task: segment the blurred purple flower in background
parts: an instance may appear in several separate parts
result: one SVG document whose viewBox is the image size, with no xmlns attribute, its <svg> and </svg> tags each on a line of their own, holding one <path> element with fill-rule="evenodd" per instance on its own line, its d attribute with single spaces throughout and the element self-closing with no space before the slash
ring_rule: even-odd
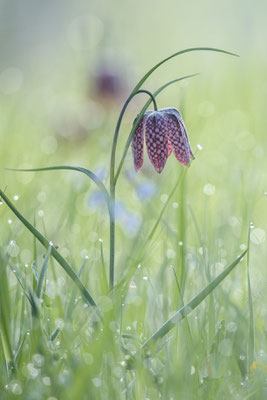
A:
<svg viewBox="0 0 267 400">
<path fill-rule="evenodd" d="M 152 198 L 157 193 L 158 189 L 156 184 L 152 182 L 147 180 L 148 181 L 142 182 L 137 186 L 137 192 L 138 196 L 142 201 L 146 201 Z"/>
<path fill-rule="evenodd" d="M 134 133 L 132 140 L 132 148 L 135 170 L 139 171 L 143 164 L 143 162 L 144 130 L 148 156 L 151 162 L 158 173 L 162 172 L 167 160 L 173 150 L 173 152 L 176 158 L 182 165 L 186 166 L 190 163 L 190 159 L 194 157 L 189 141 L 187 132 L 183 121 L 181 115 L 177 109 L 173 108 L 167 108 L 156 111 L 146 111 L 140 121 Z"/>
</svg>

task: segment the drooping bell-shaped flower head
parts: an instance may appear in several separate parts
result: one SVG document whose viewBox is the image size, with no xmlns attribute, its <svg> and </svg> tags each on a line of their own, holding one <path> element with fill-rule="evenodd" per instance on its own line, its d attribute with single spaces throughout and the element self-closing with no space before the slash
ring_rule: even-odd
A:
<svg viewBox="0 0 267 400">
<path fill-rule="evenodd" d="M 139 171 L 143 164 L 144 131 L 148 156 L 151 162 L 158 173 L 162 172 L 167 160 L 173 150 L 173 152 L 176 158 L 182 165 L 186 166 L 190 163 L 190 159 L 194 157 L 189 141 L 187 132 L 183 121 L 181 115 L 177 109 L 173 108 L 168 108 L 157 111 L 149 111 L 145 112 L 138 125 L 133 135 L 132 142 L 132 148 L 135 170 Z"/>
</svg>

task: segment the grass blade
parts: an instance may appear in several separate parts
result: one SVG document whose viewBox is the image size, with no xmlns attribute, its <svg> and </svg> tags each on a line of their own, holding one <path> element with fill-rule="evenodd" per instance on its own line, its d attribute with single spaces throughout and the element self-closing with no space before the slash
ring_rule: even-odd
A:
<svg viewBox="0 0 267 400">
<path fill-rule="evenodd" d="M 52 247 L 53 247 L 53 243 L 49 243 L 49 246 L 48 251 L 45 257 L 41 270 L 38 281 L 37 285 L 36 294 L 38 298 L 42 298 L 43 288 L 44 284 L 44 280 L 47 269 Z"/>
<path fill-rule="evenodd" d="M 11 341 L 11 335 L 10 318 L 11 312 L 10 305 L 9 288 L 6 267 L 1 257 L 0 260 L 0 339 L 2 343 L 3 350 L 6 364 L 7 374 L 9 377 L 11 370 L 14 365 L 13 359 L 13 355 Z"/>
<path fill-rule="evenodd" d="M 62 267 L 69 276 L 78 287 L 83 295 L 88 304 L 92 306 L 96 306 L 95 302 L 88 290 L 81 281 L 76 273 L 69 264 L 55 248 L 56 247 L 51 247 L 51 254 Z M 49 247 L 49 241 L 29 222 L 16 208 L 0 188 L 0 195 L 7 205 L 19 219 L 46 249 L 50 248 Z"/>
<path fill-rule="evenodd" d="M 163 337 L 184 318 L 190 313 L 211 293 L 227 276 L 234 268 L 240 261 L 244 256 L 248 250 L 247 248 L 242 254 L 237 257 L 235 261 L 231 264 L 211 282 L 196 296 L 186 305 L 179 310 L 156 331 L 142 346 L 141 349 L 144 349 L 157 340 Z"/>
<path fill-rule="evenodd" d="M 195 48 L 190 48 L 179 51 L 169 56 L 158 63 L 148 71 L 138 83 L 134 89 L 133 88 L 133 93 L 134 93 L 140 89 L 140 88 L 143 84 L 154 71 L 163 64 L 173 58 L 186 53 L 197 51 L 209 51 L 221 53 L 233 56 L 239 57 L 237 54 L 220 49 L 216 48 L 204 47 L 197 47 Z"/>
<path fill-rule="evenodd" d="M 139 253 L 135 257 L 135 258 L 130 267 L 127 273 L 117 285 L 115 290 L 121 290 L 124 295 L 127 290 L 130 281 L 137 268 L 138 265 L 145 254 L 145 250 L 153 238 L 156 231 L 164 213 L 180 184 L 185 177 L 185 176 L 189 168 L 185 168 L 179 176 L 177 181 L 170 194 L 167 200 L 164 204 L 162 208 L 158 218 L 143 244 L 142 248 Z M 135 254 L 136 242 L 133 245 L 132 251 L 130 251 L 130 254 Z"/>
<path fill-rule="evenodd" d="M 90 170 L 83 167 L 65 165 L 67 166 L 55 166 L 39 168 L 28 169 L 24 169 L 6 168 L 6 169 L 11 171 L 32 172 L 52 171 L 57 170 L 71 170 L 81 172 L 88 176 L 99 188 L 104 195 L 105 200 L 107 204 L 108 209 L 109 211 L 110 199 L 110 198 L 107 190 L 105 186 L 99 178 Z"/>
<path fill-rule="evenodd" d="M 248 334 L 247 353 L 247 374 L 249 374 L 251 365 L 255 359 L 255 331 L 254 316 L 253 305 L 252 294 L 250 278 L 249 266 L 250 252 L 250 236 L 251 226 L 249 226 L 247 243 L 248 247 L 247 260 L 247 276 L 248 294 L 249 316 L 249 330 Z"/>
</svg>

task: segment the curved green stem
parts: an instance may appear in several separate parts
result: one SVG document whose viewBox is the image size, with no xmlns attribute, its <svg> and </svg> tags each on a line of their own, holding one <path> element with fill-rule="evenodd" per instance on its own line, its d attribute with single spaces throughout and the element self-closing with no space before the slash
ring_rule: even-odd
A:
<svg viewBox="0 0 267 400">
<path fill-rule="evenodd" d="M 111 154 L 110 167 L 110 205 L 109 209 L 110 219 L 110 254 L 109 277 L 109 286 L 111 291 L 114 286 L 114 274 L 115 252 L 115 196 L 116 182 L 114 178 L 115 172 L 115 159 L 117 143 L 120 128 L 123 117 L 127 107 L 130 102 L 134 96 L 140 93 L 144 93 L 148 94 L 151 98 L 149 104 L 153 101 L 155 111 L 157 111 L 157 106 L 155 98 L 152 93 L 147 90 L 137 90 L 134 92 L 132 92 L 126 101 L 120 113 L 117 123 L 113 139 Z"/>
<path fill-rule="evenodd" d="M 125 112 L 128 105 L 134 96 L 136 95 L 143 84 L 154 71 L 160 66 L 169 60 L 179 55 L 195 51 L 212 51 L 226 54 L 234 56 L 238 56 L 236 54 L 223 50 L 215 48 L 203 47 L 196 48 L 189 48 L 175 53 L 159 62 L 146 73 L 143 77 L 137 84 L 127 99 L 120 113 L 116 127 L 113 139 L 111 154 L 110 167 L 110 198 L 111 202 L 110 223 L 110 266 L 109 264 L 110 271 L 109 275 L 110 281 L 110 289 L 113 289 L 114 285 L 114 271 L 115 249 L 115 189 L 120 170 L 124 161 L 125 155 L 119 167 L 119 171 L 117 173 L 115 178 L 115 157 L 118 138 L 120 128 L 123 116 Z"/>
</svg>

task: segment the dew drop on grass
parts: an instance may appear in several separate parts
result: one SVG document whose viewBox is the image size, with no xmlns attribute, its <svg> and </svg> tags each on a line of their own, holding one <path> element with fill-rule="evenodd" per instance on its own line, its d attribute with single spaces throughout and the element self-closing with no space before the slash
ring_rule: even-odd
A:
<svg viewBox="0 0 267 400">
<path fill-rule="evenodd" d="M 86 249 L 82 249 L 84 250 L 81 250 L 80 254 L 83 259 L 87 256 L 88 258 L 88 250 Z"/>
<path fill-rule="evenodd" d="M 37 214 L 39 217 L 43 217 L 44 216 L 44 212 L 41 208 L 37 213 Z"/>
<path fill-rule="evenodd" d="M 7 251 L 10 257 L 17 257 L 20 251 L 19 245 L 18 247 L 14 242 L 14 244 L 9 246 Z"/>
<path fill-rule="evenodd" d="M 29 378 L 34 379 L 36 379 L 38 377 L 39 373 L 39 369 L 35 368 L 33 363 L 29 363 L 28 365 L 27 363 L 27 367 Z"/>
<path fill-rule="evenodd" d="M 22 388 L 19 382 L 17 381 L 13 381 L 15 382 L 11 382 L 9 386 L 10 391 L 14 394 L 19 396 L 20 395 L 22 394 Z"/>
<path fill-rule="evenodd" d="M 181 241 L 179 241 L 178 244 L 179 246 L 183 246 L 183 242 Z"/>
<path fill-rule="evenodd" d="M 245 359 L 245 355 L 240 355 L 240 357 L 239 357 L 241 361 L 244 361 Z"/>
<path fill-rule="evenodd" d="M 136 285 L 134 281 L 131 281 L 129 285 L 129 289 L 134 290 L 136 290 Z"/>
<path fill-rule="evenodd" d="M 166 194 L 162 194 L 160 198 L 160 199 L 162 203 L 166 203 L 166 202 L 168 199 L 168 195 Z"/>
<path fill-rule="evenodd" d="M 190 375 L 194 375 L 196 370 L 195 369 L 194 365 L 191 366 Z"/>
<path fill-rule="evenodd" d="M 44 364 L 44 360 L 45 362 L 44 356 L 43 356 L 40 354 L 37 353 L 33 355 L 33 361 L 35 365 L 35 366 L 40 367 L 42 367 Z"/>
<path fill-rule="evenodd" d="M 172 205 L 173 208 L 176 209 L 178 208 L 179 204 L 177 202 L 173 202 Z"/>
<path fill-rule="evenodd" d="M 203 188 L 203 193 L 208 196 L 211 196 L 215 194 L 216 190 L 215 186 L 209 183 L 208 183 L 204 185 Z"/>
<path fill-rule="evenodd" d="M 254 226 L 253 222 L 250 222 L 250 228 L 253 229 L 254 227 Z"/>
<path fill-rule="evenodd" d="M 229 322 L 226 327 L 226 328 L 229 332 L 234 333 L 237 329 L 237 325 L 236 323 L 232 321 L 233 322 Z"/>
<path fill-rule="evenodd" d="M 95 387 L 101 387 L 102 386 L 102 382 L 101 378 L 93 378 L 92 381 Z"/>
<path fill-rule="evenodd" d="M 203 148 L 201 144 L 197 144 L 197 148 L 200 152 Z"/>
<path fill-rule="evenodd" d="M 147 276 L 143 276 L 143 280 L 146 281 L 148 280 L 148 277 Z"/>
<path fill-rule="evenodd" d="M 8 219 L 8 224 L 12 224 L 12 219 Z"/>
<path fill-rule="evenodd" d="M 45 386 L 50 386 L 51 384 L 51 379 L 50 378 L 46 376 L 47 377 L 43 377 L 43 379 L 42 379 Z"/>
<path fill-rule="evenodd" d="M 255 228 L 251 233 L 250 238 L 252 243 L 253 243 L 257 245 L 264 243 L 266 239 L 266 234 L 264 230 L 260 228 Z"/>
<path fill-rule="evenodd" d="M 170 259 L 174 259 L 176 254 L 174 250 L 172 249 L 167 249 L 166 254 L 167 258 Z"/>
<path fill-rule="evenodd" d="M 19 197 L 18 195 L 14 195 L 13 197 L 14 201 L 16 201 L 20 198 Z"/>
<path fill-rule="evenodd" d="M 55 324 L 56 328 L 60 329 L 64 329 L 63 328 L 65 324 L 63 319 L 62 318 L 58 318 L 55 320 Z"/>
</svg>

